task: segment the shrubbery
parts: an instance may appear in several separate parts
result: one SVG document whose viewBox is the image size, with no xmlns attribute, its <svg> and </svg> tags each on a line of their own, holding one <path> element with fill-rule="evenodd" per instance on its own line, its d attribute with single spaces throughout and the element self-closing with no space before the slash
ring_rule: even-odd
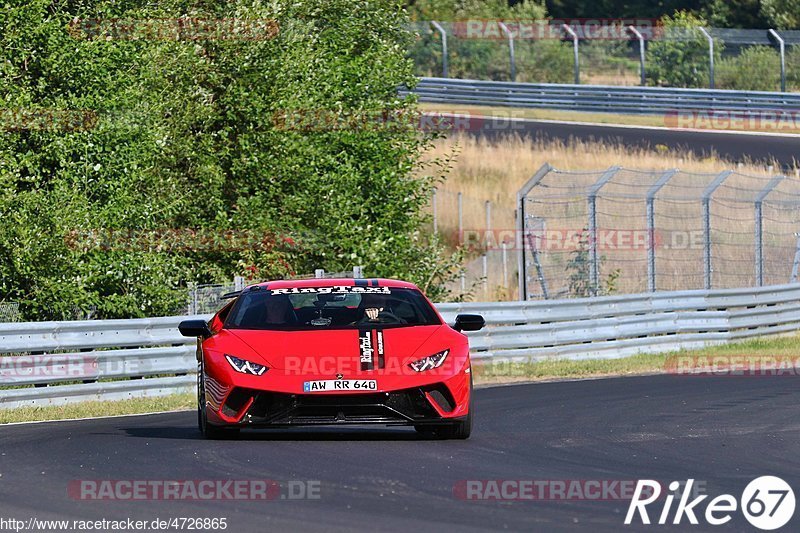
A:
<svg viewBox="0 0 800 533">
<path fill-rule="evenodd" d="M 440 246 L 424 235 L 424 209 L 439 172 L 434 166 L 429 177 L 414 177 L 420 155 L 431 140 L 412 128 L 341 128 L 319 123 L 319 131 L 293 131 L 274 119 L 286 112 L 313 116 L 319 109 L 334 114 L 379 116 L 386 111 L 412 112 L 415 104 L 397 97 L 397 86 L 414 83 L 411 63 L 405 56 L 409 35 L 401 29 L 406 17 L 398 5 L 354 0 L 306 0 L 299 2 L 232 1 L 189 4 L 176 0 L 158 3 L 93 1 L 54 4 L 47 0 L 13 0 L 0 13 L 0 94 L 4 110 L 90 109 L 97 114 L 97 125 L 85 131 L 24 129 L 0 135 L 0 300 L 21 301 L 27 317 L 60 318 L 75 307 L 97 306 L 99 317 L 147 316 L 175 312 L 184 301 L 186 282 L 217 282 L 242 273 L 259 280 L 319 268 L 335 271 L 363 264 L 368 275 L 407 277 L 428 287 L 433 298 L 442 298 L 441 283 L 454 264 L 442 259 Z M 155 19 L 182 16 L 205 18 L 278 19 L 281 35 L 267 40 L 88 40 L 71 37 L 68 24 L 75 18 Z M 264 235 L 264 243 L 244 249 L 116 246 L 110 249 L 71 239 L 76 231 L 161 232 L 172 227 L 216 231 L 249 231 Z"/>
<path fill-rule="evenodd" d="M 705 25 L 705 21 L 688 12 L 678 12 L 672 17 L 664 17 L 662 20 L 665 32 L 671 32 L 674 36 L 680 36 L 680 39 L 666 39 L 651 42 L 647 51 L 646 65 L 648 82 L 654 85 L 661 85 L 673 87 L 708 87 L 709 79 L 709 55 L 708 42 L 698 28 Z M 715 42 L 715 61 L 717 61 L 723 49 L 723 43 Z"/>
<path fill-rule="evenodd" d="M 775 49 L 765 46 L 752 46 L 744 49 L 739 55 L 728 58 L 722 58 L 716 68 L 716 87 L 722 89 L 765 91 L 776 91 L 780 89 L 780 55 Z"/>
</svg>

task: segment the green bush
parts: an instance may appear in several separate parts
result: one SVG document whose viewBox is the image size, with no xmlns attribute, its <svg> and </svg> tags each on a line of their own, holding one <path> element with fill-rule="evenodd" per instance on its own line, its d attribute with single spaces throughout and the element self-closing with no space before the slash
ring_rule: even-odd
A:
<svg viewBox="0 0 800 533">
<path fill-rule="evenodd" d="M 97 117 L 96 125 L 84 131 L 26 128 L 4 132 L 0 139 L 0 301 L 20 301 L 29 318 L 62 318 L 77 308 L 97 307 L 97 317 L 147 316 L 174 313 L 184 300 L 186 282 L 218 282 L 239 274 L 261 280 L 321 267 L 332 272 L 363 264 L 368 275 L 409 278 L 428 287 L 433 297 L 444 297 L 441 280 L 451 273 L 457 258 L 442 258 L 440 245 L 426 236 L 424 208 L 441 173 L 434 165 L 427 176 L 415 177 L 421 155 L 432 139 L 411 128 L 336 128 L 324 123 L 308 132 L 285 127 L 275 118 L 287 112 L 313 117 L 321 109 L 328 115 L 376 116 L 386 112 L 413 113 L 414 100 L 397 98 L 397 86 L 414 83 L 411 64 L 405 56 L 409 36 L 402 28 L 407 16 L 398 5 L 357 0 L 317 0 L 266 2 L 247 0 L 202 3 L 89 0 L 54 4 L 48 0 L 12 1 L 0 13 L 0 112 L 27 109 L 91 110 Z M 263 40 L 161 40 L 75 39 L 68 25 L 75 18 L 157 19 L 182 16 L 202 18 L 278 19 L 280 36 Z M 243 248 L 193 248 L 182 243 L 132 241 L 111 247 L 75 242 L 74 235 L 97 231 L 152 235 L 185 228 L 253 233 L 264 238 Z"/>
<path fill-rule="evenodd" d="M 744 49 L 741 54 L 720 60 L 716 69 L 716 87 L 722 89 L 764 91 L 775 91 L 780 89 L 780 57 L 777 51 L 767 46 L 752 46 Z"/>
<path fill-rule="evenodd" d="M 412 19 L 416 21 L 417 37 L 410 47 L 409 56 L 413 61 L 416 74 L 422 76 L 442 76 L 442 43 L 438 33 L 430 31 L 428 21 L 435 20 L 441 22 L 448 32 L 449 78 L 508 80 L 510 76 L 509 50 L 507 40 L 499 34 L 498 38 L 484 39 L 459 37 L 452 23 L 456 21 L 477 20 L 518 20 L 529 21 L 545 19 L 546 11 L 542 4 L 530 1 L 511 6 L 504 0 L 479 1 L 469 0 L 462 2 L 451 0 L 423 0 L 412 3 L 409 8 Z M 518 39 L 515 43 L 517 74 L 517 81 L 549 83 L 567 83 L 572 81 L 572 44 L 558 41 Z"/>
<path fill-rule="evenodd" d="M 678 12 L 672 17 L 663 17 L 662 22 L 667 38 L 652 42 L 646 52 L 647 78 L 650 84 L 674 87 L 708 87 L 709 79 L 709 57 L 708 42 L 698 28 L 705 25 L 705 21 L 689 12 Z M 724 46 L 722 42 L 715 41 L 715 60 L 717 63 Z"/>
<path fill-rule="evenodd" d="M 787 85 L 787 90 L 797 91 L 800 90 L 800 46 L 787 46 L 785 53 Z"/>
</svg>

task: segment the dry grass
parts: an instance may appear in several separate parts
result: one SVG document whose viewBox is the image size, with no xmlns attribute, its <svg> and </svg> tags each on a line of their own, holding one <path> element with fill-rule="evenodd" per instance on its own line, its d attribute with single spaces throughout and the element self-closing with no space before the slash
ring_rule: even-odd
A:
<svg viewBox="0 0 800 533">
<path fill-rule="evenodd" d="M 542 203 L 536 205 L 537 215 L 548 220 L 548 228 L 580 229 L 586 225 L 585 187 L 598 178 L 598 172 L 614 165 L 635 170 L 662 172 L 673 167 L 683 170 L 661 192 L 656 206 L 657 228 L 670 237 L 677 232 L 696 232 L 702 227 L 700 194 L 717 174 L 727 169 L 737 170 L 717 192 L 712 208 L 716 286 L 745 286 L 753 283 L 754 270 L 753 233 L 753 199 L 775 173 L 769 166 L 755 163 L 738 165 L 713 157 L 702 158 L 687 152 L 675 153 L 662 146 L 648 150 L 604 143 L 544 141 L 514 136 L 493 140 L 468 136 L 457 136 L 438 141 L 429 157 L 455 156 L 448 178 L 437 193 L 438 228 L 457 242 L 457 193 L 463 193 L 464 229 L 487 228 L 485 202 L 491 201 L 491 229 L 514 229 L 515 193 L 545 162 L 562 171 L 590 171 L 586 175 L 558 174 L 547 178 L 554 189 L 539 189 L 537 193 Z M 654 175 L 635 172 L 622 172 L 604 188 L 598 206 L 600 228 L 646 230 L 644 194 L 654 180 Z M 798 220 L 796 210 L 765 205 L 765 235 L 766 283 L 787 283 L 793 257 Z M 679 251 L 659 249 L 660 290 L 698 288 L 702 285 L 702 250 L 696 247 Z M 609 252 L 603 267 L 607 273 L 620 268 L 619 292 L 645 291 L 646 251 L 625 254 Z M 516 258 L 507 262 L 514 270 L 507 278 L 511 290 L 500 290 L 500 268 L 495 257 L 489 281 L 475 298 L 514 298 Z M 798 193 L 800 180 L 793 177 L 780 185 L 770 197 L 774 199 L 789 199 Z M 552 253 L 545 267 L 563 277 L 567 253 Z M 476 261 L 472 267 L 473 278 L 480 275 Z M 570 186 L 570 191 L 554 191 L 557 186 Z"/>
</svg>

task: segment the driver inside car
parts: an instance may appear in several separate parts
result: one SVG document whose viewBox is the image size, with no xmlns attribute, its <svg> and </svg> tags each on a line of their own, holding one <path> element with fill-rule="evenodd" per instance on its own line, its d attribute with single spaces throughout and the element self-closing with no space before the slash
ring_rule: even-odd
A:
<svg viewBox="0 0 800 533">
<path fill-rule="evenodd" d="M 364 314 L 359 322 L 393 322 L 404 323 L 405 321 L 395 315 L 391 307 L 391 300 L 386 294 L 363 294 L 360 305 L 363 310 Z"/>
</svg>

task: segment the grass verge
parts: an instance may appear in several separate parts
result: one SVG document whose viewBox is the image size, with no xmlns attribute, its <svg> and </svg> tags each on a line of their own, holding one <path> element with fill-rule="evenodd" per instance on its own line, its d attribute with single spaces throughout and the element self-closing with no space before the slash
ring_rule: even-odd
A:
<svg viewBox="0 0 800 533">
<path fill-rule="evenodd" d="M 670 371 L 670 361 L 681 357 L 706 358 L 724 357 L 729 364 L 746 361 L 758 357 L 767 357 L 795 361 L 800 358 L 800 335 L 753 339 L 741 342 L 710 347 L 700 350 L 684 350 L 660 354 L 642 354 L 616 359 L 566 360 L 550 360 L 533 363 L 501 363 L 474 365 L 475 384 L 494 384 L 511 383 L 519 381 L 542 381 L 558 379 L 572 379 L 666 373 Z"/>
<path fill-rule="evenodd" d="M 0 409 L 0 424 L 35 421 L 76 419 L 81 418 L 101 417 L 191 409 L 195 407 L 196 397 L 194 393 L 185 393 L 168 396 L 104 402 L 96 401 L 71 404 L 60 406 L 26 407 L 15 409 Z"/>
</svg>

